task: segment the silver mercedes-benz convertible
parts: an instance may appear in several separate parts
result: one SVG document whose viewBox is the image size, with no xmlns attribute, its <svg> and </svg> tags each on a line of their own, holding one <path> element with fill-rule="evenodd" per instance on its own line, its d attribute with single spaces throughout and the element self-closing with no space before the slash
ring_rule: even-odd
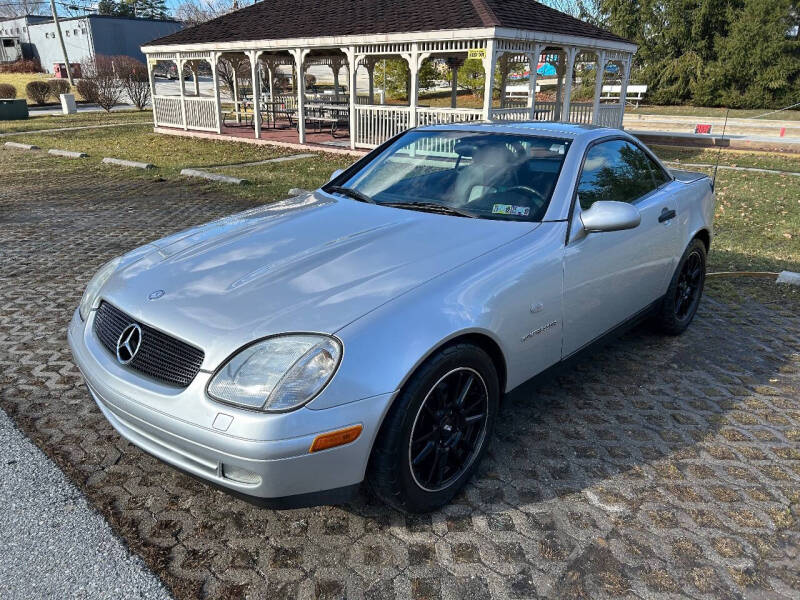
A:
<svg viewBox="0 0 800 600">
<path fill-rule="evenodd" d="M 667 334 L 680 334 L 693 320 L 702 293 L 714 211 L 713 183 L 706 175 L 668 170 L 641 142 L 619 130 L 550 123 L 475 123 L 414 128 L 385 143 L 314 192 L 244 212 L 155 241 L 106 263 L 89 283 L 67 331 L 73 355 L 99 408 L 121 435 L 162 460 L 231 491 L 276 507 L 345 502 L 365 479 L 380 498 L 400 510 L 422 513 L 447 503 L 469 479 L 487 449 L 503 394 L 626 325 L 648 316 Z"/>
</svg>

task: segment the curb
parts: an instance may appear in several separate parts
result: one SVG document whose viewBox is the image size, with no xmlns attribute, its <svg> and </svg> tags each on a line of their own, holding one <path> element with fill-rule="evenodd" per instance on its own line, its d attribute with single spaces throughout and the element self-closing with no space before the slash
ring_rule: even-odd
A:
<svg viewBox="0 0 800 600">
<path fill-rule="evenodd" d="M 237 185 L 241 185 L 247 183 L 247 180 L 239 178 L 224 175 L 216 174 L 194 169 L 183 169 L 180 173 L 181 175 L 191 177 L 196 177 L 218 182 L 229 183 Z"/>
<path fill-rule="evenodd" d="M 39 146 L 28 144 L 12 142 L 5 142 L 4 146 L 10 148 L 26 150 L 39 150 L 40 148 Z"/>
<path fill-rule="evenodd" d="M 47 151 L 49 154 L 62 157 L 73 158 L 84 158 L 88 157 L 88 154 L 82 152 L 78 152 L 63 150 L 55 149 L 51 149 Z"/>
<path fill-rule="evenodd" d="M 796 286 L 800 286 L 800 273 L 797 273 L 789 271 L 784 271 L 779 274 L 776 283 L 782 283 Z"/>
<path fill-rule="evenodd" d="M 154 164 L 141 162 L 113 158 L 109 157 L 102 158 L 102 163 L 115 165 L 119 166 L 136 168 L 143 169 L 147 169 L 154 168 Z"/>
</svg>

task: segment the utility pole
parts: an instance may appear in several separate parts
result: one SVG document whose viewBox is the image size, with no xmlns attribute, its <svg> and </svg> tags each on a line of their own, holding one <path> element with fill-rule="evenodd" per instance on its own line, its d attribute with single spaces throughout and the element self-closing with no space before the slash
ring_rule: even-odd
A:
<svg viewBox="0 0 800 600">
<path fill-rule="evenodd" d="M 54 0 L 50 0 L 50 4 L 54 23 L 61 47 L 66 68 L 67 75 L 70 86 L 74 85 L 71 68 L 63 38 L 62 31 L 61 31 Z"/>
</svg>

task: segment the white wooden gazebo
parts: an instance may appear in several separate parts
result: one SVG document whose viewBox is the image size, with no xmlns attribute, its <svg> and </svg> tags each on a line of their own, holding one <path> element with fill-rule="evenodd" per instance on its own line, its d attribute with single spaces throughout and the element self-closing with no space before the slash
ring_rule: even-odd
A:
<svg viewBox="0 0 800 600">
<path fill-rule="evenodd" d="M 274 0 L 253 5 L 149 43 L 141 48 L 147 56 L 153 95 L 153 114 L 156 128 L 226 135 L 219 81 L 220 60 L 235 56 L 250 63 L 252 125 L 247 137 L 267 140 L 272 133 L 263 126 L 269 121 L 268 108 L 277 97 L 273 92 L 274 73 L 282 66 L 291 66 L 296 74 L 290 103 L 296 115 L 307 115 L 308 105 L 304 73 L 311 64 L 329 65 L 337 79 L 341 68 L 347 68 L 347 124 L 350 149 L 373 147 L 407 128 L 421 125 L 479 120 L 530 120 L 561 121 L 621 127 L 632 58 L 638 47 L 634 43 L 531 0 L 327 0 Z M 500 73 L 500 106 L 493 104 L 494 76 L 486 77 L 482 108 L 456 108 L 455 73 L 467 58 L 481 58 L 485 74 Z M 385 58 L 403 59 L 409 67 L 408 102 L 403 105 L 375 103 L 373 74 L 377 62 Z M 442 58 L 453 72 L 452 107 L 420 106 L 418 74 L 424 60 Z M 511 64 L 529 64 L 529 91 L 525 104 L 508 106 L 505 100 L 505 84 Z M 159 94 L 152 72 L 158 61 L 174 61 L 180 78 L 177 94 Z M 544 61 L 554 65 L 557 77 L 555 98 L 547 102 L 536 102 L 537 66 Z M 594 96 L 591 102 L 573 102 L 572 95 L 577 65 L 594 68 Z M 198 63 L 205 61 L 210 65 L 214 93 L 202 94 L 196 83 L 193 95 L 185 90 L 184 71 L 192 68 L 197 83 Z M 615 65 L 615 79 L 622 89 L 618 102 L 601 103 L 601 89 L 610 64 Z M 304 144 L 310 136 L 306 118 L 296 118 L 296 140 Z M 358 91 L 357 69 L 366 69 L 369 83 L 367 90 Z"/>
</svg>

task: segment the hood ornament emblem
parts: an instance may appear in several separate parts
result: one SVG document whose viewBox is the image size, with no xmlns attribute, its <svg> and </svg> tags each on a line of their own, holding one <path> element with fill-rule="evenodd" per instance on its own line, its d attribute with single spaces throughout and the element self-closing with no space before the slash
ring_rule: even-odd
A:
<svg viewBox="0 0 800 600">
<path fill-rule="evenodd" d="M 159 289 L 152 292 L 148 295 L 148 300 L 156 300 L 164 296 L 165 295 L 165 291 L 163 289 Z"/>
</svg>

